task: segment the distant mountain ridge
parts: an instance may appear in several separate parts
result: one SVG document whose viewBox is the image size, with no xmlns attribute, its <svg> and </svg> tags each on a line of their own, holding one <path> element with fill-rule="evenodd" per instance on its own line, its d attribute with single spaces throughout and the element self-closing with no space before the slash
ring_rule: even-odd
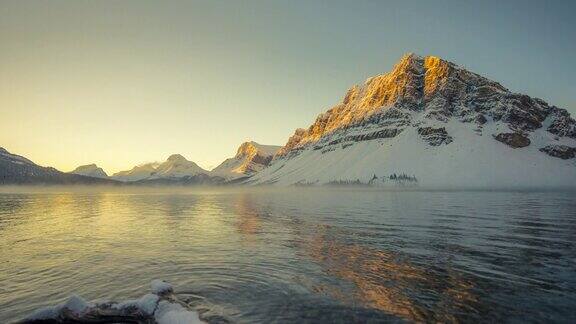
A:
<svg viewBox="0 0 576 324">
<path fill-rule="evenodd" d="M 121 181 L 134 181 L 153 180 L 169 178 L 173 179 L 187 177 L 193 177 L 202 174 L 208 174 L 209 172 L 200 167 L 195 163 L 186 159 L 186 158 L 179 154 L 172 154 L 164 163 L 149 163 L 134 167 L 131 170 L 123 171 L 116 173 L 112 176 L 113 179 Z"/>
<path fill-rule="evenodd" d="M 9 152 L 3 148 L 0 148 L 0 184 L 87 184 L 115 184 L 115 181 L 84 176 L 82 175 L 64 173 L 53 168 L 49 167 L 43 167 L 38 165 L 26 158 Z"/>
<path fill-rule="evenodd" d="M 148 163 L 136 166 L 129 170 L 123 171 L 118 172 L 113 174 L 111 177 L 116 180 L 121 181 L 137 181 L 149 178 L 155 171 L 159 163 L 155 162 L 151 163 Z"/>
<path fill-rule="evenodd" d="M 393 175 L 402 174 L 420 184 L 435 186 L 491 186 L 502 187 L 533 186 L 573 186 L 576 181 L 576 123 L 566 110 L 546 104 L 543 100 L 511 92 L 498 83 L 434 56 L 422 57 L 409 53 L 399 61 L 391 72 L 370 78 L 362 85 L 352 87 L 340 103 L 319 116 L 309 128 L 296 130 L 268 167 L 252 177 L 249 182 L 253 184 L 323 184 L 352 182 L 378 184 L 394 184 Z"/>
</svg>

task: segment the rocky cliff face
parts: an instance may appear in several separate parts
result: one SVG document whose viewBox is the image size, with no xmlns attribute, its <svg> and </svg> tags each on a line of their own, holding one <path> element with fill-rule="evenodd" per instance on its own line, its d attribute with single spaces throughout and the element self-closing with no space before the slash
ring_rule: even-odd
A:
<svg viewBox="0 0 576 324">
<path fill-rule="evenodd" d="M 250 141 L 240 145 L 235 156 L 226 160 L 213 170 L 211 172 L 212 175 L 220 176 L 227 179 L 231 179 L 253 175 L 255 173 L 263 169 L 269 165 L 273 157 L 281 147 L 280 146 L 266 145 L 262 145 L 252 141 Z"/>
<path fill-rule="evenodd" d="M 447 183 L 442 178 L 449 177 L 466 182 L 473 181 L 472 173 L 479 177 L 483 171 L 490 180 L 486 184 L 496 181 L 499 168 L 504 173 L 521 156 L 529 159 L 523 163 L 517 162 L 527 171 L 541 172 L 550 168 L 572 175 L 576 169 L 573 160 L 563 163 L 563 157 L 571 156 L 569 148 L 576 147 L 576 123 L 566 110 L 548 104 L 542 100 L 511 92 L 498 83 L 462 68 L 452 63 L 433 56 L 423 57 L 408 53 L 397 63 L 391 72 L 370 78 L 362 85 L 351 87 L 340 103 L 319 116 L 309 128 L 297 130 L 275 157 L 270 167 L 253 179 L 257 182 L 290 183 L 324 183 L 336 180 L 351 180 L 369 178 L 400 172 L 413 173 L 432 183 Z M 502 184 L 530 184 L 531 180 L 520 181 L 511 171 Z M 569 149 L 545 149 L 550 145 L 562 145 Z M 434 171 L 425 165 L 432 156 L 431 165 L 439 164 Z M 459 169 L 469 169 L 468 174 L 456 175 Z M 445 165 L 454 165 L 450 176 Z M 411 165 L 413 158 L 417 158 L 421 165 Z M 324 171 L 311 171 L 312 168 L 329 168 Z M 360 154 L 361 158 L 353 158 L 348 154 Z M 489 166 L 496 168 L 491 174 Z M 484 156 L 477 156 L 481 150 Z"/>
<path fill-rule="evenodd" d="M 85 165 L 77 167 L 76 169 L 69 173 L 75 174 L 92 177 L 97 178 L 108 178 L 108 176 L 104 170 L 96 165 L 97 164 L 88 164 L 90 165 Z"/>
</svg>

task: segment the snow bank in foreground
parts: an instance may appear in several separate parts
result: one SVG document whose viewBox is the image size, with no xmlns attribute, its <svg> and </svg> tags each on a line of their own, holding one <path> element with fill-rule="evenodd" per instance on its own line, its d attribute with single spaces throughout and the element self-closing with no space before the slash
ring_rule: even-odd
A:
<svg viewBox="0 0 576 324">
<path fill-rule="evenodd" d="M 34 312 L 25 319 L 30 321 L 37 320 L 41 320 L 56 319 L 64 312 L 68 312 L 76 316 L 80 316 L 87 311 L 90 307 L 93 307 L 93 305 L 87 302 L 79 296 L 73 295 L 68 298 L 67 302 L 54 306 L 50 306 L 41 308 Z"/>
<path fill-rule="evenodd" d="M 151 281 L 151 287 L 152 293 L 157 294 L 162 294 L 169 293 L 173 292 L 173 288 L 172 285 L 162 280 L 156 279 Z"/>
<path fill-rule="evenodd" d="M 182 305 L 163 300 L 158 303 L 157 309 L 155 313 L 155 320 L 160 324 L 178 324 L 199 323 L 203 323 L 200 319 L 198 313 L 190 311 L 183 307 Z"/>
<path fill-rule="evenodd" d="M 90 303 L 78 296 L 73 295 L 64 303 L 54 306 L 40 308 L 18 323 L 35 323 L 52 320 L 57 323 L 80 322 L 128 322 L 154 321 L 159 324 L 187 324 L 206 323 L 200 319 L 198 313 L 189 309 L 186 304 L 178 300 L 174 294 L 172 285 L 162 280 L 152 280 L 151 285 L 152 293 L 147 294 L 138 299 L 119 302 L 106 302 Z"/>
</svg>

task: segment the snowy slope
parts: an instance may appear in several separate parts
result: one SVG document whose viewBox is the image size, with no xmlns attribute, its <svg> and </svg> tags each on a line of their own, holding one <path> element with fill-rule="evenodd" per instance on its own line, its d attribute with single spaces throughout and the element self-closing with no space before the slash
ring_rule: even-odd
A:
<svg viewBox="0 0 576 324">
<path fill-rule="evenodd" d="M 122 171 L 114 174 L 112 178 L 117 180 L 130 182 L 133 181 L 152 180 L 161 179 L 173 179 L 196 176 L 202 174 L 208 174 L 208 172 L 200 167 L 195 163 L 186 159 L 182 155 L 174 154 L 169 157 L 164 163 L 148 163 L 137 166 L 127 171 Z"/>
<path fill-rule="evenodd" d="M 267 167 L 275 154 L 277 153 L 281 146 L 263 145 L 262 145 L 252 141 L 241 144 L 237 151 L 236 155 L 232 158 L 227 159 L 211 171 L 211 175 L 218 176 L 228 179 L 233 179 L 251 175 Z"/>
<path fill-rule="evenodd" d="M 318 117 L 308 129 L 298 129 L 274 158 L 270 166 L 248 180 L 253 184 L 273 183 L 278 185 L 307 184 L 322 184 L 338 182 L 357 182 L 383 185 L 395 185 L 400 182 L 390 179 L 401 174 L 417 180 L 408 182 L 422 186 L 459 187 L 539 187 L 576 186 L 576 123 L 565 110 L 549 105 L 541 100 L 510 92 L 499 84 L 436 57 L 420 57 L 409 53 L 398 63 L 392 72 L 368 79 L 364 85 L 351 88 L 341 103 Z"/>
<path fill-rule="evenodd" d="M 85 165 L 77 167 L 76 169 L 70 172 L 70 173 L 75 174 L 92 177 L 99 178 L 107 178 L 108 176 L 104 170 L 96 165 L 97 164 L 88 164 L 90 165 Z"/>
<path fill-rule="evenodd" d="M 209 172 L 203 169 L 193 162 L 188 160 L 179 154 L 175 154 L 170 156 L 167 160 L 158 166 L 155 171 L 151 178 L 178 178 L 188 176 L 194 176 L 200 174 L 206 174 Z"/>
<path fill-rule="evenodd" d="M 130 170 L 117 172 L 118 173 L 113 174 L 112 178 L 116 180 L 123 181 L 136 181 L 146 179 L 151 177 L 159 164 L 155 162 L 153 163 L 148 163 L 140 165 L 134 167 Z"/>
</svg>

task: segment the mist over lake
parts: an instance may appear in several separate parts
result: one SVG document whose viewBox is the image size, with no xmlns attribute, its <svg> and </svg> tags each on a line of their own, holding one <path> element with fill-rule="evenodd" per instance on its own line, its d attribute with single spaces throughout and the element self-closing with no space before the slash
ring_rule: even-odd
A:
<svg viewBox="0 0 576 324">
<path fill-rule="evenodd" d="M 576 303 L 576 203 L 573 192 L 405 191 L 387 191 L 366 189 L 233 189 L 229 188 L 165 189 L 152 188 L 134 189 L 84 189 L 60 187 L 50 189 L 26 188 L 1 190 L 0 202 L 0 322 L 5 323 L 22 318 L 39 307 L 59 304 L 74 292 L 87 300 L 122 300 L 139 297 L 147 292 L 150 279 L 163 279 L 173 284 L 176 295 L 193 300 L 192 306 L 208 321 L 251 322 L 335 322 L 428 321 L 451 322 L 497 321 L 573 322 Z"/>
</svg>

